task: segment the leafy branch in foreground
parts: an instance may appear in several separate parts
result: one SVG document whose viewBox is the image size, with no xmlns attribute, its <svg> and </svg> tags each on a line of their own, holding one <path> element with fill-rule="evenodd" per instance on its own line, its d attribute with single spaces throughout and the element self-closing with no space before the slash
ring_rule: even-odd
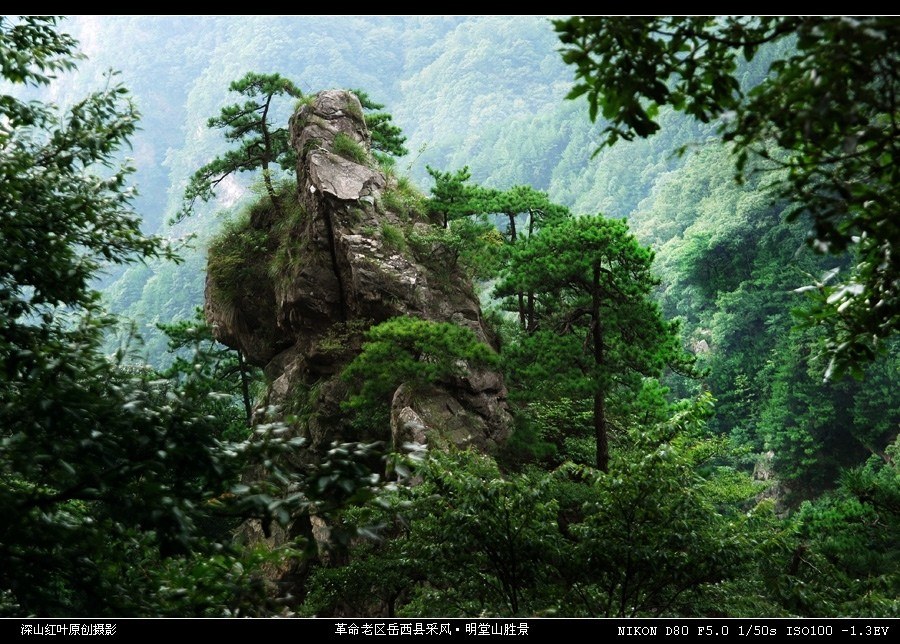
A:
<svg viewBox="0 0 900 644">
<path fill-rule="evenodd" d="M 690 17 L 619 18 L 579 17 L 556 21 L 565 62 L 576 67 L 576 83 L 568 97 L 586 96 L 591 119 L 605 118 L 605 145 L 651 135 L 660 128 L 656 116 L 664 105 L 682 111 L 704 122 L 718 122 L 722 140 L 733 144 L 739 179 L 760 168 L 783 169 L 774 185 L 775 195 L 797 205 L 788 219 L 809 216 L 812 230 L 807 241 L 819 253 L 850 254 L 851 267 L 842 279 L 822 280 L 809 290 L 814 302 L 803 314 L 806 324 L 824 326 L 830 331 L 825 347 L 830 360 L 825 379 L 848 368 L 859 373 L 863 364 L 885 349 L 885 341 L 900 328 L 900 264 L 893 255 L 900 246 L 900 229 L 896 214 L 900 204 L 900 137 L 897 132 L 900 121 L 900 23 L 889 17 Z M 742 87 L 738 77 L 738 57 L 751 61 L 763 48 L 777 44 L 781 49 L 762 81 L 754 87 Z"/>
<path fill-rule="evenodd" d="M 101 347 L 112 322 L 93 287 L 102 267 L 155 257 L 175 258 L 161 238 L 144 236 L 132 206 L 131 168 L 118 161 L 137 125 L 137 113 L 126 89 L 113 82 L 65 110 L 36 101 L 24 102 L 9 94 L 0 94 L 0 319 L 0 527 L 0 615 L 154 615 L 166 612 L 189 613 L 206 600 L 198 594 L 221 576 L 218 566 L 191 568 L 202 560 L 234 566 L 242 559 L 231 547 L 232 533 L 209 527 L 217 521 L 238 522 L 253 517 L 263 524 L 286 523 L 364 497 L 377 481 L 355 456 L 368 457 L 367 446 L 336 446 L 333 456 L 304 474 L 286 465 L 302 443 L 284 424 L 264 424 L 232 441 L 226 435 L 227 416 L 199 358 L 190 363 L 202 367 L 163 378 L 145 366 L 126 363 L 126 350 L 108 359 Z M 75 40 L 57 33 L 55 18 L 0 18 L 1 80 L 32 85 L 48 83 L 49 73 L 73 67 Z M 174 597 L 159 570 L 189 570 L 194 588 Z M 242 481 L 249 467 L 262 475 Z"/>
</svg>

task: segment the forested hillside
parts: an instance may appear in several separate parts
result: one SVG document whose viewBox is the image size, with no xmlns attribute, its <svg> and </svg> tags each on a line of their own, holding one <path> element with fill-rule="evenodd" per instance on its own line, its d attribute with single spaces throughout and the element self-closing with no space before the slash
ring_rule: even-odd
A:
<svg viewBox="0 0 900 644">
<path fill-rule="evenodd" d="M 0 532 L 0 615 L 305 616 L 897 616 L 900 611 L 900 475 L 897 470 L 900 397 L 896 263 L 897 105 L 892 102 L 899 22 L 883 19 L 549 19 L 537 17 L 81 17 L 68 19 L 0 18 L 0 330 L 0 511 L 10 519 Z M 779 103 L 788 92 L 797 114 Z"/>
</svg>

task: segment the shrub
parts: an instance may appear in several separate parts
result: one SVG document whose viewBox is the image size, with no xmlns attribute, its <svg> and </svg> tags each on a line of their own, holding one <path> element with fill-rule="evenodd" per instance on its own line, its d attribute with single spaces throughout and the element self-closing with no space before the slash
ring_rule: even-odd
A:
<svg viewBox="0 0 900 644">
<path fill-rule="evenodd" d="M 333 142 L 333 151 L 337 154 L 347 159 L 363 165 L 367 163 L 368 159 L 368 155 L 363 146 L 345 133 L 341 132 L 335 135 Z"/>
</svg>

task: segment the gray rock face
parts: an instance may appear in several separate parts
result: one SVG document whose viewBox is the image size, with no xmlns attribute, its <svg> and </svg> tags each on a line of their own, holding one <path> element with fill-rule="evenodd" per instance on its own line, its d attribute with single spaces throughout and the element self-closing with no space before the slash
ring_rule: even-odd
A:
<svg viewBox="0 0 900 644">
<path fill-rule="evenodd" d="M 396 182 L 360 158 L 370 154 L 370 138 L 357 97 L 345 91 L 324 91 L 291 118 L 291 139 L 298 155 L 296 197 L 267 216 L 250 218 L 252 230 L 268 239 L 264 254 L 254 260 L 262 264 L 237 296 L 223 297 L 224 289 L 208 276 L 206 313 L 219 340 L 244 352 L 248 360 L 264 368 L 271 384 L 260 408 L 279 404 L 287 410 L 301 398 L 314 411 L 301 430 L 310 440 L 312 454 L 336 440 L 393 440 L 396 444 L 414 442 L 436 447 L 452 444 L 490 451 L 505 440 L 510 430 L 504 383 L 500 373 L 476 372 L 414 392 L 401 385 L 394 397 L 391 425 L 378 436 L 360 436 L 349 431 L 339 405 L 349 391 L 337 375 L 360 350 L 365 328 L 397 316 L 412 316 L 438 322 L 451 322 L 471 329 L 480 340 L 491 345 L 493 338 L 483 320 L 477 296 L 468 280 L 458 271 L 452 271 L 430 251 L 418 257 L 404 236 L 432 225 L 424 215 L 396 213 L 386 206 L 385 192 L 396 189 Z"/>
<path fill-rule="evenodd" d="M 414 390 L 402 384 L 394 394 L 391 413 L 392 442 L 398 447 L 410 444 L 436 449 L 446 449 L 452 445 L 459 448 L 471 448 L 484 452 L 491 452 L 507 438 L 507 424 L 495 422 L 503 417 L 502 410 L 483 404 L 490 396 L 483 391 L 472 392 L 472 396 L 467 396 L 459 389 L 452 389 L 442 386 L 435 386 Z"/>
<path fill-rule="evenodd" d="M 310 176 L 310 189 L 320 191 L 325 194 L 341 200 L 359 200 L 371 195 L 372 190 L 383 187 L 384 176 L 368 168 L 324 150 L 315 150 L 308 156 L 308 164 Z"/>
</svg>

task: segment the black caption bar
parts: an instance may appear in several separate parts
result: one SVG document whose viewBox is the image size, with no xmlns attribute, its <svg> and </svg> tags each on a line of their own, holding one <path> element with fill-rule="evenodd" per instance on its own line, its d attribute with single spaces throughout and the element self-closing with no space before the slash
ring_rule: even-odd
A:
<svg viewBox="0 0 900 644">
<path fill-rule="evenodd" d="M 779 637 L 825 642 L 835 638 L 865 641 L 895 641 L 900 631 L 900 620 L 867 618 L 829 619 L 732 619 L 707 618 L 635 619 L 539 619 L 535 618 L 471 619 L 410 618 L 228 619 L 148 619 L 142 618 L 108 619 L 23 619 L 7 618 L 0 620 L 0 642 L 11 640 L 38 642 L 54 641 L 60 644 L 67 641 L 93 642 L 132 641 L 137 638 L 200 634 L 205 638 L 220 636 L 229 638 L 294 637 L 300 636 L 332 641 L 359 642 L 380 639 L 478 641 L 488 639 L 526 642 L 530 638 L 582 637 L 586 635 L 623 640 L 632 639 L 665 639 L 673 642 L 702 640 L 708 641 L 762 640 Z"/>
</svg>

